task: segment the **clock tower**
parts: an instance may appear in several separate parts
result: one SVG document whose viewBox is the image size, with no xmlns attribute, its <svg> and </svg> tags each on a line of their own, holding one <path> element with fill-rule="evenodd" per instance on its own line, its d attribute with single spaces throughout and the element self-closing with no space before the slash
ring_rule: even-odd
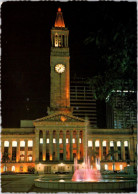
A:
<svg viewBox="0 0 138 194">
<path fill-rule="evenodd" d="M 69 52 L 69 47 L 68 42 L 69 32 L 65 25 L 63 17 L 61 10 L 61 8 L 58 8 L 58 10 L 54 27 L 51 30 L 51 46 L 50 63 L 51 71 L 50 76 L 51 80 L 50 97 L 50 107 L 49 114 L 53 113 L 58 111 L 71 112 L 70 103 L 70 70 L 69 63 L 70 59 Z"/>
</svg>

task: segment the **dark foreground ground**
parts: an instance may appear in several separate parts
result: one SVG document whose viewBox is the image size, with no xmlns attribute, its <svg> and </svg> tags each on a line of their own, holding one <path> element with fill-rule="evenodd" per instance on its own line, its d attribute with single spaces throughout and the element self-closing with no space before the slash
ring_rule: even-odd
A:
<svg viewBox="0 0 138 194">
<path fill-rule="evenodd" d="M 11 192 L 17 193 L 22 192 L 29 193 L 27 192 L 44 193 L 57 193 L 61 192 L 58 190 L 51 190 L 39 188 L 35 187 L 34 183 L 34 179 L 36 179 L 44 176 L 49 179 L 49 180 L 58 176 L 62 179 L 62 178 L 64 179 L 66 177 L 70 178 L 72 176 L 70 175 L 28 175 L 21 175 L 17 174 L 19 175 L 2 175 L 1 178 L 1 193 L 8 192 L 13 193 Z M 132 189 L 134 190 L 122 190 L 110 191 L 110 193 L 121 193 L 121 192 L 125 193 L 134 192 L 132 193 L 137 193 L 136 188 Z M 96 192 L 106 193 L 108 192 L 106 190 L 102 190 L 102 191 L 103 192 L 99 191 Z M 108 174 L 106 178 L 111 178 L 110 174 L 109 176 Z M 69 193 L 73 193 L 77 192 L 78 194 L 78 191 L 69 192 Z M 64 192 L 62 190 L 62 194 L 63 193 L 66 193 Z M 84 192 L 85 194 L 85 191 L 82 191 L 82 193 Z M 116 176 L 115 174 L 114 176 Z M 91 191 L 90 193 L 92 193 Z"/>
</svg>

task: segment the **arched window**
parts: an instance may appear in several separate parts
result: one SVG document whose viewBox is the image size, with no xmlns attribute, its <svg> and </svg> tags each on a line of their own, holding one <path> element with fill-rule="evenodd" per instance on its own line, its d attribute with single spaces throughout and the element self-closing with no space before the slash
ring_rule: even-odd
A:
<svg viewBox="0 0 138 194">
<path fill-rule="evenodd" d="M 7 171 L 7 166 L 4 166 L 3 169 L 4 172 Z"/>
<path fill-rule="evenodd" d="M 30 140 L 28 142 L 28 147 L 33 147 L 33 142 L 34 141 Z"/>
<path fill-rule="evenodd" d="M 95 147 L 99 147 L 99 140 L 96 140 L 95 143 Z"/>
<path fill-rule="evenodd" d="M 12 169 L 10 170 L 15 171 L 15 166 L 12 166 Z"/>
</svg>

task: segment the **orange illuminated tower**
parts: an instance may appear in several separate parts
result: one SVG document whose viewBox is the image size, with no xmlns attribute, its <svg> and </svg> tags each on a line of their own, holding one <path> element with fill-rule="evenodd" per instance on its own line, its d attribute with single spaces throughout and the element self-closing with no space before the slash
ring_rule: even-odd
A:
<svg viewBox="0 0 138 194">
<path fill-rule="evenodd" d="M 69 49 L 68 42 L 69 32 L 65 25 L 63 17 L 61 10 L 61 8 L 58 8 L 55 24 L 51 31 L 51 43 L 52 41 L 50 60 L 51 72 L 50 77 L 51 75 L 50 102 L 50 114 L 56 111 L 61 111 L 70 112 L 70 69 L 69 60 L 70 62 Z"/>
</svg>

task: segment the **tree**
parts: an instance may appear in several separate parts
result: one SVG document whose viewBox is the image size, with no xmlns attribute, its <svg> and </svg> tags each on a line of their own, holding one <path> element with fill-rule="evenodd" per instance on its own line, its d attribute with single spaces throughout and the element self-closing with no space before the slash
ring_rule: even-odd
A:
<svg viewBox="0 0 138 194">
<path fill-rule="evenodd" d="M 89 36 L 85 40 L 85 44 L 93 46 L 97 49 L 100 67 L 98 73 L 92 78 L 88 80 L 90 84 L 94 91 L 95 99 L 106 100 L 107 96 L 111 95 L 112 91 L 121 90 L 136 90 L 136 36 L 136 17 L 135 13 L 129 16 L 127 20 L 119 18 L 118 19 L 107 10 L 105 11 L 102 22 L 104 23 L 95 32 L 91 32 Z"/>
<path fill-rule="evenodd" d="M 5 163 L 5 172 L 6 170 L 6 163 L 8 163 L 10 159 L 9 156 L 8 152 L 4 152 L 2 156 L 2 163 Z"/>
</svg>

